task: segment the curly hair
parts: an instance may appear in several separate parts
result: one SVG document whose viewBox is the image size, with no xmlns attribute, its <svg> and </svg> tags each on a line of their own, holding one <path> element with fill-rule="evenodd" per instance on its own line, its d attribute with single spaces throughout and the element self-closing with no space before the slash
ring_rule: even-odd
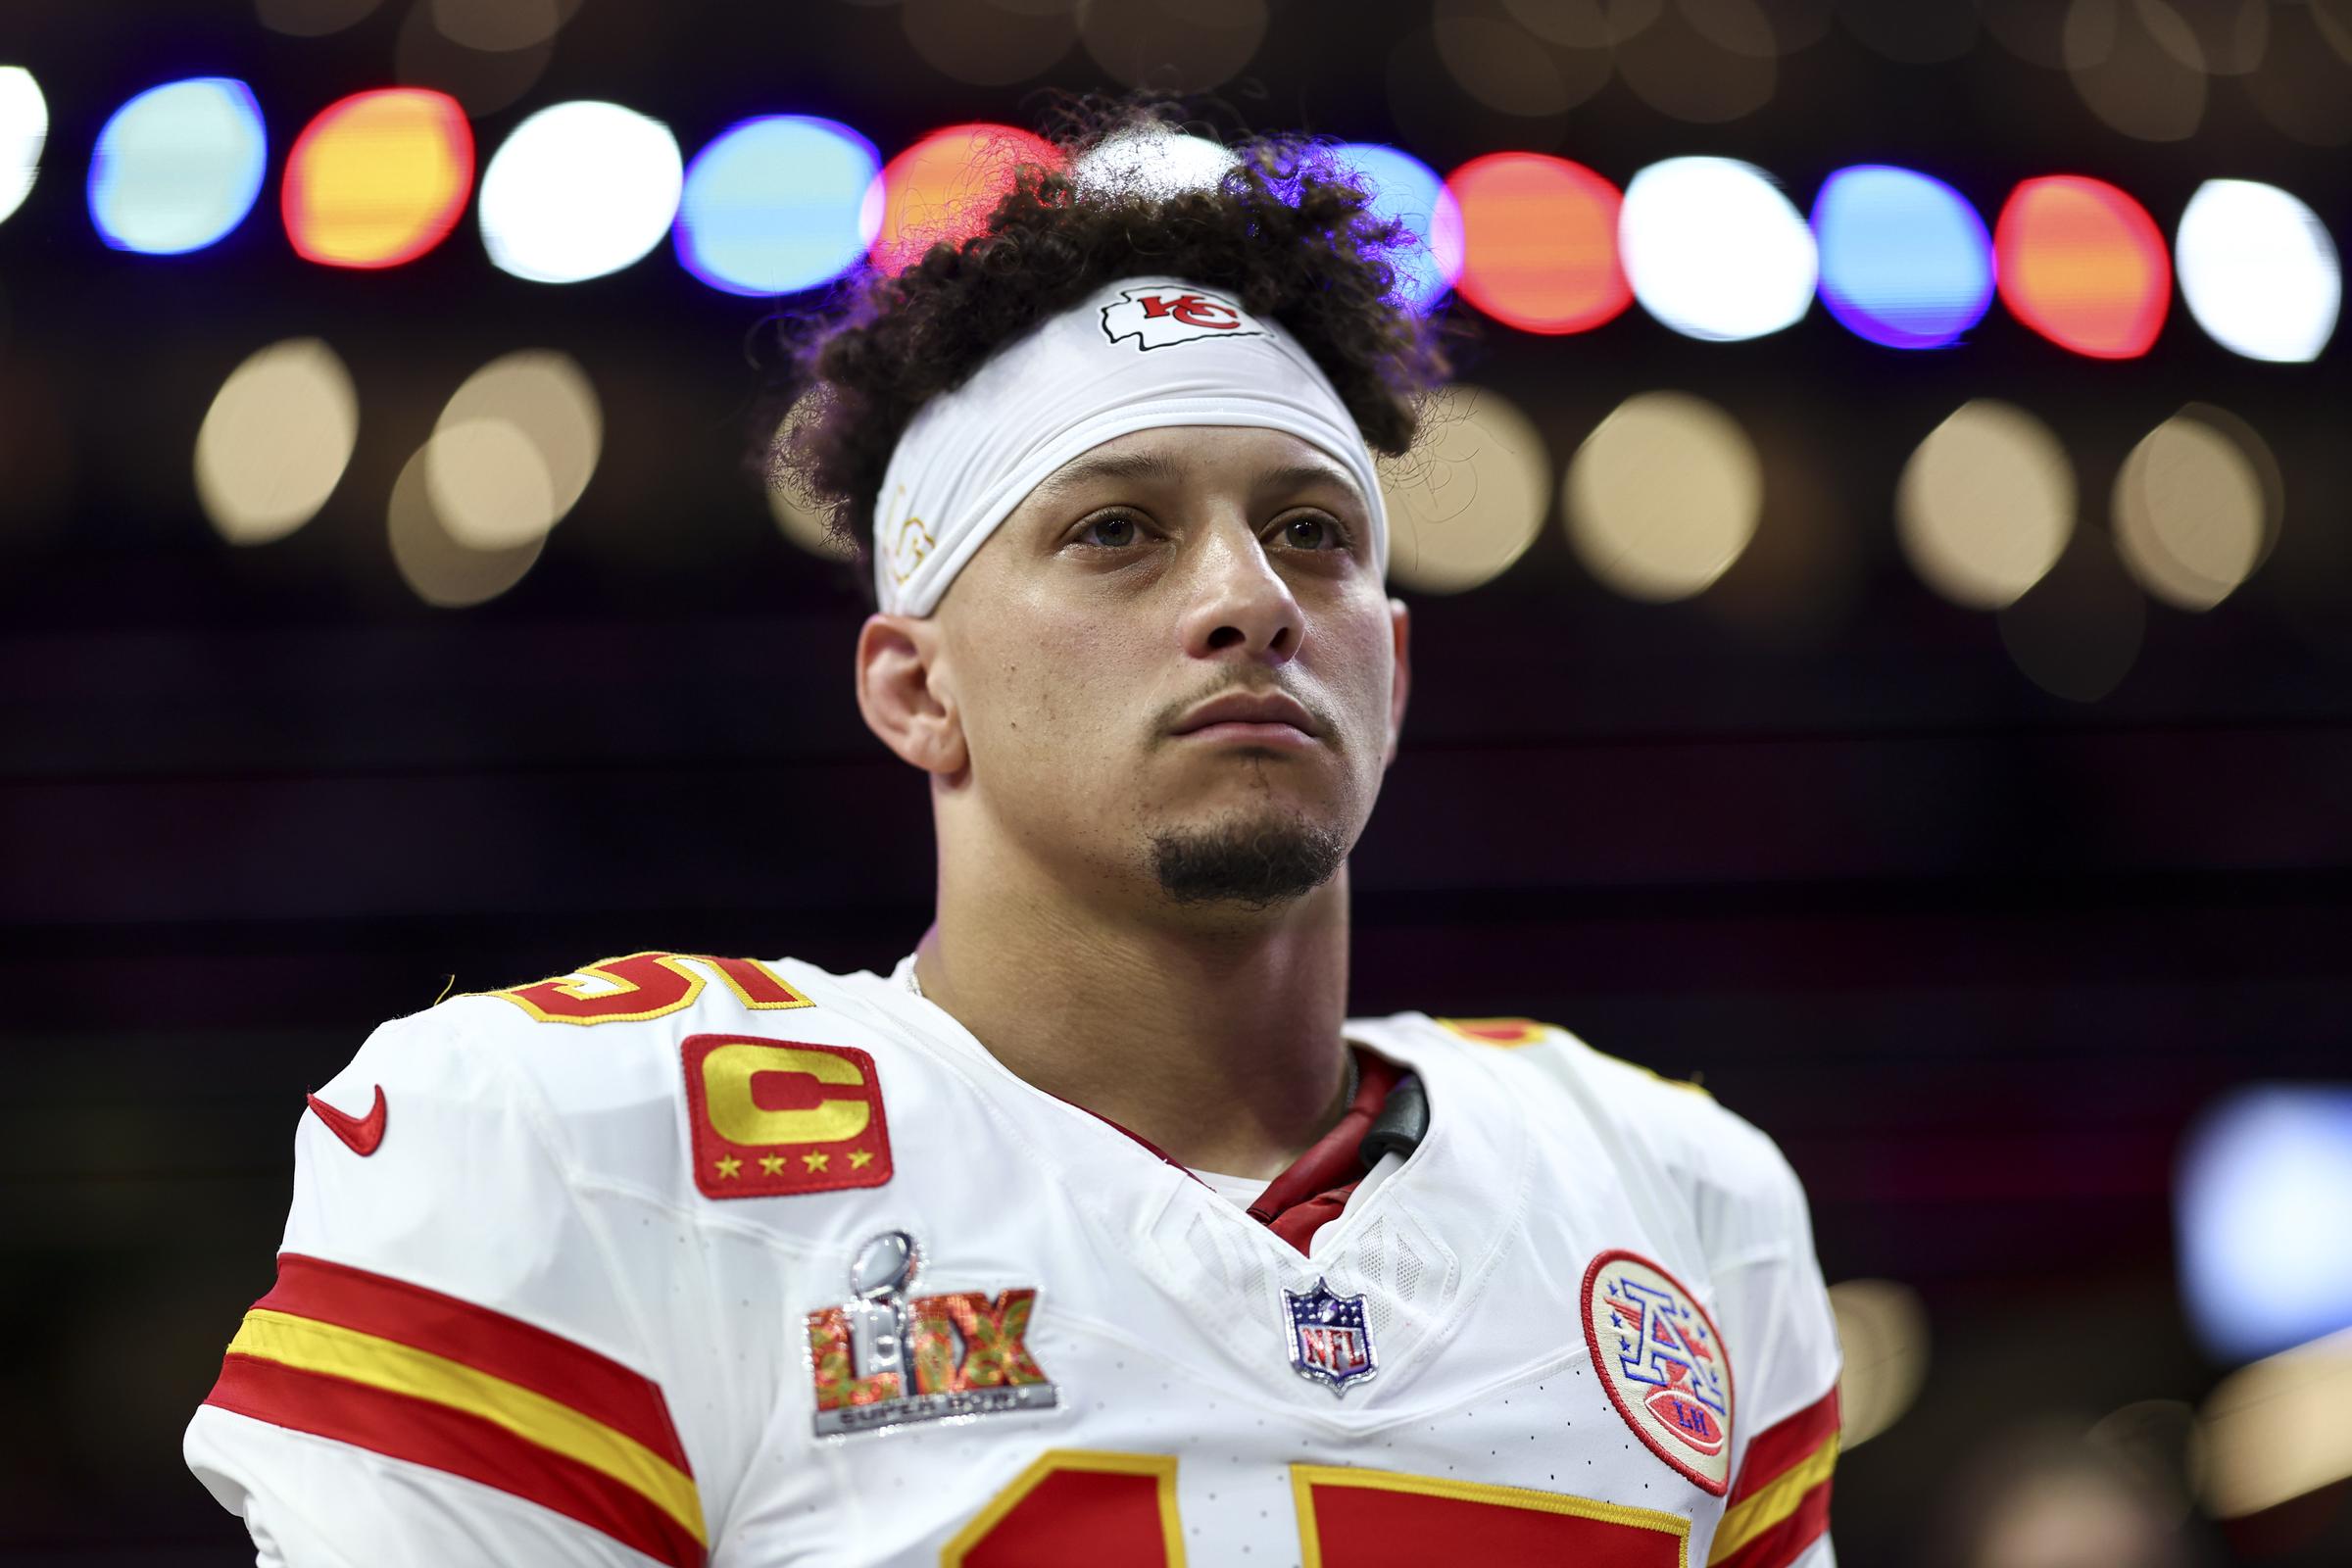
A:
<svg viewBox="0 0 2352 1568">
<path fill-rule="evenodd" d="M 749 467 L 825 516 L 831 540 L 861 564 L 871 543 L 873 501 L 899 437 L 924 401 L 961 385 L 996 349 L 1107 282 L 1141 273 L 1170 275 L 1235 295 L 1250 313 L 1278 319 L 1324 370 L 1373 451 L 1398 458 L 1412 445 L 1424 398 L 1448 377 L 1447 323 L 1423 319 L 1397 302 L 1395 254 L 1417 240 L 1403 222 L 1375 216 L 1369 194 L 1323 143 L 1300 135 L 1256 135 L 1232 147 L 1237 161 L 1212 187 L 1169 193 L 1072 172 L 1086 153 L 1118 137 L 1173 132 L 1162 107 L 1134 99 L 1088 111 L 1082 124 L 1054 141 L 1060 163 L 1021 162 L 981 230 L 956 242 L 938 241 L 899 272 L 864 266 L 804 315 L 770 318 L 781 352 L 755 406 Z"/>
</svg>

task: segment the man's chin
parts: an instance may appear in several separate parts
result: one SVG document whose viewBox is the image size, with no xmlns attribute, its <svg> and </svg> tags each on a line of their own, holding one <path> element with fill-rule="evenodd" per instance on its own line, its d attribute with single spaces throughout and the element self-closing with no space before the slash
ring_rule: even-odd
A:
<svg viewBox="0 0 2352 1568">
<path fill-rule="evenodd" d="M 1152 871 L 1169 902 L 1185 906 L 1225 905 L 1261 910 L 1298 900 L 1330 880 L 1345 861 L 1349 846 L 1348 837 L 1323 823 L 1299 816 L 1272 813 L 1227 817 L 1200 825 L 1154 832 L 1149 844 Z"/>
</svg>

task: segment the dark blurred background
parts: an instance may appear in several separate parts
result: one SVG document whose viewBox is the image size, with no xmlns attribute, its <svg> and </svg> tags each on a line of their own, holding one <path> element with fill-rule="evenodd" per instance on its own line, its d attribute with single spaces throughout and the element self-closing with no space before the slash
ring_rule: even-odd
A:
<svg viewBox="0 0 2352 1568">
<path fill-rule="evenodd" d="M 659 5 L 641 0 L 246 0 L 115 5 L 7 0 L 0 51 L 0 196 L 34 177 L 0 228 L 0 956 L 10 1088 L 0 1105 L 1 1559 L 163 1565 L 249 1561 L 238 1528 L 179 1466 L 177 1441 L 244 1306 L 270 1286 L 301 1103 L 384 1017 L 636 949 L 760 955 L 885 970 L 929 921 L 924 786 L 862 730 L 849 689 L 858 584 L 744 465 L 773 274 L 712 285 L 666 216 L 577 282 L 515 274 L 525 219 L 486 224 L 500 148 L 551 105 L 609 101 L 667 126 L 683 161 L 756 116 L 824 116 L 892 160 L 945 126 L 1039 125 L 1065 94 L 1147 85 L 1199 94 L 1206 130 L 1289 128 L 1404 151 L 1443 177 L 1496 152 L 1540 184 L 1567 159 L 1607 184 L 1588 205 L 1426 200 L 1435 307 L 1476 323 L 1457 392 L 1391 489 L 1417 672 L 1405 749 L 1355 861 L 1355 1010 L 1534 1015 L 1713 1093 L 1777 1138 L 1806 1183 L 1849 1357 L 1834 1529 L 1842 1562 L 2008 1568 L 2352 1560 L 2352 1380 L 2341 1329 L 2352 1320 L 2352 516 L 2332 239 L 2352 218 L 2352 5 L 2226 0 L 1147 0 Z M 105 191 L 92 153 L 134 94 L 196 76 L 245 83 L 267 139 L 252 212 L 141 219 L 135 202 L 219 181 L 154 148 L 235 143 L 218 113 L 187 133 L 123 122 Z M 370 135 L 472 140 L 454 195 L 421 153 L 369 186 L 363 139 L 286 197 L 288 148 L 330 104 L 402 84 L 449 96 Z M 1970 295 L 1968 243 L 1935 251 L 1933 192 L 1834 234 L 1821 199 L 1838 171 L 1878 164 L 1933 174 L 2003 239 L 2000 299 Z M 2315 215 L 2299 241 L 2261 196 L 2195 257 L 2182 217 L 2213 180 L 2260 182 Z M 1607 245 L 1614 195 L 1652 168 L 1659 225 L 1632 281 Z M 1778 305 L 1740 290 L 1805 246 L 1810 212 L 1821 281 Z M 2080 200 L 2036 232 L 2020 184 L 2057 175 Z M 1735 224 L 1775 184 L 1788 214 Z"/>
</svg>

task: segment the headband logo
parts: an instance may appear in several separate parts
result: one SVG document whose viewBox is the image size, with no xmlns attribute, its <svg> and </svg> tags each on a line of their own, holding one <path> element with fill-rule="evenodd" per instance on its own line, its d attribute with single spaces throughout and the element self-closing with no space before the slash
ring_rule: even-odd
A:
<svg viewBox="0 0 2352 1568">
<path fill-rule="evenodd" d="M 882 532 L 881 542 L 889 558 L 894 581 L 902 586 L 928 556 L 936 544 L 936 539 L 924 520 L 908 514 L 893 525 L 887 525 Z M 895 490 L 893 511 L 904 499 L 906 487 L 903 483 Z"/>
<path fill-rule="evenodd" d="M 1167 285 L 1149 285 L 1123 290 L 1119 300 L 1102 308 L 1102 327 L 1107 340 L 1114 344 L 1132 337 L 1142 352 L 1204 338 L 1265 335 L 1263 331 L 1230 300 L 1196 289 Z"/>
</svg>

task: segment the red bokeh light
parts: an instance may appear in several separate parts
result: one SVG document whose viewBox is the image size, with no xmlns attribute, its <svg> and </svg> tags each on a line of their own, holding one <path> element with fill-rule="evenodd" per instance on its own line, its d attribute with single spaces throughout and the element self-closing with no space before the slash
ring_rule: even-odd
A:
<svg viewBox="0 0 2352 1568">
<path fill-rule="evenodd" d="M 1523 331 L 1557 335 L 1590 330 L 1623 313 L 1633 298 L 1619 255 L 1616 235 L 1622 193 L 1608 180 L 1581 165 L 1546 155 L 1505 152 L 1479 157 L 1456 170 L 1446 183 L 1461 207 L 1466 260 L 1456 289 L 1480 311 Z"/>
<path fill-rule="evenodd" d="M 876 230 L 868 253 L 873 264 L 886 272 L 897 272 L 918 259 L 936 241 L 954 242 L 981 230 L 996 202 L 1012 187 L 1016 167 L 1023 162 L 1059 166 L 1064 162 L 1055 147 L 1035 135 L 1006 125 L 978 122 L 951 126 L 928 134 L 888 162 L 868 195 L 869 225 Z M 878 223 L 870 220 L 871 209 L 879 204 Z"/>
<path fill-rule="evenodd" d="M 1999 218 L 1994 234 L 1998 293 L 2014 315 L 2029 327 L 2064 347 L 2090 358 L 2125 359 L 2143 355 L 2157 338 L 2170 307 L 2172 271 L 2164 237 L 2148 214 L 2132 196 L 2108 183 L 2084 176 L 2053 175 L 2025 181 L 2012 193 Z"/>
<path fill-rule="evenodd" d="M 327 106 L 304 128 L 289 153 L 282 185 L 282 215 L 296 253 L 321 265 L 381 270 L 421 256 L 445 238 L 463 214 L 474 173 L 474 144 L 463 107 L 447 95 L 418 87 L 365 91 Z"/>
</svg>

